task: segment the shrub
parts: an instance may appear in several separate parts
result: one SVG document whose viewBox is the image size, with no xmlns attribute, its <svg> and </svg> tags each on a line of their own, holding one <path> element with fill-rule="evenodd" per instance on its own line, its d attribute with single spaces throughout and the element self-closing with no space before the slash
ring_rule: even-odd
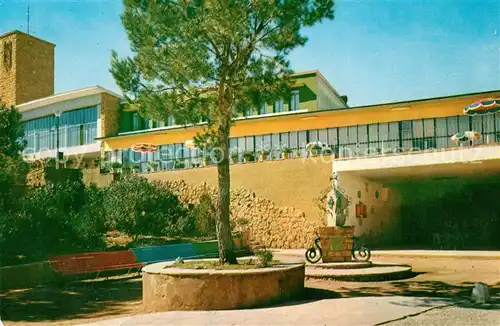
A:
<svg viewBox="0 0 500 326">
<path fill-rule="evenodd" d="M 136 240 L 139 235 L 172 236 L 191 232 L 194 224 L 190 222 L 185 209 L 175 194 L 158 183 L 151 183 L 145 178 L 134 176 L 127 176 L 120 181 L 112 183 L 106 192 L 104 203 L 108 227 L 112 229 L 116 229 L 125 233 L 131 236 Z"/>
<path fill-rule="evenodd" d="M 246 161 L 250 162 L 255 161 L 255 154 L 252 152 L 244 152 L 243 155 L 243 157 Z"/>
<path fill-rule="evenodd" d="M 258 259 L 258 266 L 261 267 L 266 267 L 270 265 L 273 260 L 273 254 L 271 251 L 267 250 L 259 250 L 255 252 L 255 254 Z"/>
<path fill-rule="evenodd" d="M 190 215 L 192 216 L 192 220 L 194 220 L 195 226 L 196 231 L 201 235 L 210 236 L 214 236 L 216 231 L 215 222 L 215 218 L 216 210 L 215 206 L 212 201 L 212 199 L 208 193 L 204 193 L 200 195 L 199 204 L 195 205 L 190 211 Z"/>
<path fill-rule="evenodd" d="M 66 181 L 54 185 L 50 184 L 44 187 L 30 189 L 21 197 L 17 201 L 15 208 L 4 215 L 0 222 L 0 241 L 2 246 L 1 261 L 14 261 L 16 256 L 22 256 L 29 261 L 45 259 L 52 254 L 87 251 L 104 248 L 104 219 L 102 207 L 102 196 L 99 189 L 92 187 L 86 190 L 82 183 Z"/>
</svg>

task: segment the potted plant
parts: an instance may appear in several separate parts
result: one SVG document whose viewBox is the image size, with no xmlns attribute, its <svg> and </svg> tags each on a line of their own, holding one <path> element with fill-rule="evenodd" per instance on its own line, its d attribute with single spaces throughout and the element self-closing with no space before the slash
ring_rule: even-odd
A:
<svg viewBox="0 0 500 326">
<path fill-rule="evenodd" d="M 106 164 L 102 166 L 100 170 L 101 174 L 109 174 L 111 171 L 111 166 L 110 168 L 109 164 Z"/>
<path fill-rule="evenodd" d="M 56 166 L 55 165 L 55 158 L 49 158 L 45 160 L 45 164 L 50 167 Z"/>
<path fill-rule="evenodd" d="M 137 164 L 133 164 L 131 168 L 132 168 L 132 172 L 134 173 L 138 173 L 140 170 L 140 165 L 136 163 Z"/>
<path fill-rule="evenodd" d="M 72 166 L 73 164 L 73 160 L 69 158 L 68 158 L 65 163 L 65 167 L 68 168 Z"/>
<path fill-rule="evenodd" d="M 244 161 L 245 163 L 250 162 L 255 160 L 255 154 L 252 152 L 244 152 L 243 155 Z"/>
<path fill-rule="evenodd" d="M 100 166 L 101 160 L 101 158 L 97 157 L 99 158 L 94 159 L 94 167 L 96 167 L 96 168 Z"/>
<path fill-rule="evenodd" d="M 261 161 L 265 161 L 270 153 L 270 151 L 265 149 L 263 149 L 259 151 L 259 160 Z"/>
<path fill-rule="evenodd" d="M 295 150 L 294 152 L 293 150 L 294 157 L 296 158 L 301 157 L 301 152 L 299 150 Z"/>
<path fill-rule="evenodd" d="M 150 172 L 154 172 L 158 170 L 158 164 L 159 166 L 158 162 L 154 161 L 150 161 L 152 162 L 148 162 L 149 170 Z"/>
<path fill-rule="evenodd" d="M 204 157 L 203 155 L 203 160 L 204 166 L 206 166 L 210 165 L 211 161 L 210 157 L 209 155 L 205 155 Z"/>
<path fill-rule="evenodd" d="M 289 158 L 291 153 L 292 153 L 292 149 L 286 146 L 282 148 L 281 155 L 282 159 L 287 159 Z"/>
<path fill-rule="evenodd" d="M 235 152 L 232 152 L 231 155 L 231 162 L 234 164 L 238 163 L 239 158 L 239 154 L 236 150 Z"/>
<path fill-rule="evenodd" d="M 122 164 L 118 162 L 115 162 L 111 164 L 111 166 L 112 172 L 116 174 L 116 173 L 120 173 L 121 172 Z"/>
<path fill-rule="evenodd" d="M 185 162 L 180 160 L 176 160 L 174 163 L 174 168 L 177 169 L 181 169 L 185 168 Z"/>
<path fill-rule="evenodd" d="M 319 152 L 320 152 L 322 148 L 318 142 L 312 142 L 307 145 L 306 148 L 308 150 L 309 156 L 317 156 Z"/>
</svg>

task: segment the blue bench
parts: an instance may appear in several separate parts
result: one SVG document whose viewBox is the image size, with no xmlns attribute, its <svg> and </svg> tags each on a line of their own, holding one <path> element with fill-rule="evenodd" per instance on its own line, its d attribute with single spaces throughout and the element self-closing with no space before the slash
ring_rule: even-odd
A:
<svg viewBox="0 0 500 326">
<path fill-rule="evenodd" d="M 179 257 L 186 258 L 195 257 L 196 253 L 191 243 L 185 243 L 187 244 L 165 245 L 144 247 L 134 248 L 132 249 L 136 256 L 138 261 L 142 263 L 147 264 L 164 261 L 170 261 L 174 260 Z"/>
</svg>

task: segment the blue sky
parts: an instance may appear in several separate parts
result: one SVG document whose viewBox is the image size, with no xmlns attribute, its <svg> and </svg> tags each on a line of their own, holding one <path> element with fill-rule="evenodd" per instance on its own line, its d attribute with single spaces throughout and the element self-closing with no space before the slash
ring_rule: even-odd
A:
<svg viewBox="0 0 500 326">
<path fill-rule="evenodd" d="M 475 92 L 500 88 L 500 0 L 462 1 L 458 0 L 408 1 L 344 1 L 337 1 L 335 20 L 325 22 L 305 31 L 310 40 L 306 46 L 295 50 L 290 58 L 295 71 L 319 69 L 338 91 L 349 96 L 349 104 L 353 106 Z M 127 39 L 119 18 L 122 8 L 121 0 L 90 0 L 70 1 L 46 0 L 40 1 L 0 0 L 0 34 L 15 29 L 26 31 L 26 8 L 30 4 L 32 35 L 56 43 L 56 92 L 62 92 L 97 84 L 115 91 L 119 91 L 109 72 L 110 53 L 113 48 L 123 55 L 130 53 Z"/>
</svg>

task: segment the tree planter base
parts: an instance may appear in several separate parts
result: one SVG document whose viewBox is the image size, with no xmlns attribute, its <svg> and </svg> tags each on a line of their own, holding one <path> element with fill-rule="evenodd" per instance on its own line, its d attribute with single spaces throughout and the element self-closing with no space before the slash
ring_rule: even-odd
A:
<svg viewBox="0 0 500 326">
<path fill-rule="evenodd" d="M 153 312 L 179 310 L 218 310 L 244 308 L 262 306 L 294 299 L 299 299 L 304 289 L 304 283 L 305 269 L 304 264 L 283 265 L 267 268 L 244 270 L 206 270 L 171 268 L 164 268 L 174 262 L 165 262 L 149 265 L 143 268 L 143 302 L 146 312 Z"/>
</svg>

